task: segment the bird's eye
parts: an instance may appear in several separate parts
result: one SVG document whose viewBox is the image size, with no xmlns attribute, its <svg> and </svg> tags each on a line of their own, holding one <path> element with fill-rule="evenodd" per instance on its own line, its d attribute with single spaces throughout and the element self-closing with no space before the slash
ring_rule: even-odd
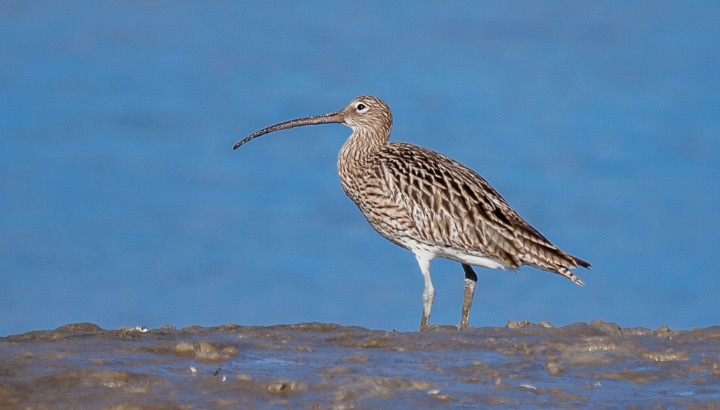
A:
<svg viewBox="0 0 720 410">
<path fill-rule="evenodd" d="M 358 112 L 363 112 L 367 110 L 367 106 L 365 104 L 361 103 L 359 104 L 358 104 L 356 108 Z"/>
</svg>

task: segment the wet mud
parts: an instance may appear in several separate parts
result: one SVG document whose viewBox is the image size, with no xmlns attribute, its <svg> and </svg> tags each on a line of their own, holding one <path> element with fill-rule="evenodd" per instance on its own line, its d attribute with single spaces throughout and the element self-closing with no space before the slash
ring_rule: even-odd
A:
<svg viewBox="0 0 720 410">
<path fill-rule="evenodd" d="M 399 333 L 319 323 L 262 327 L 234 326 L 144 329 L 104 330 L 93 324 L 71 324 L 52 331 L 39 331 L 0 338 L 0 408 L 187 408 L 250 407 L 453 407 L 497 405 L 566 408 L 594 406 L 648 406 L 716 408 L 720 402 L 720 326 L 684 331 L 637 328 L 620 329 L 616 324 L 601 322 L 579 323 L 556 328 L 547 323 L 538 324 L 511 322 L 504 328 L 471 328 L 462 332 L 453 327 L 432 327 L 428 333 Z"/>
</svg>

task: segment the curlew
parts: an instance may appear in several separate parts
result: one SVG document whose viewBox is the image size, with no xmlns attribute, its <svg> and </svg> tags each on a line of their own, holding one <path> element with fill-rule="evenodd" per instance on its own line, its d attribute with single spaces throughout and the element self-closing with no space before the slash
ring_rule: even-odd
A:
<svg viewBox="0 0 720 410">
<path fill-rule="evenodd" d="M 383 100 L 369 96 L 360 96 L 340 111 L 278 123 L 256 132 L 235 144 L 234 149 L 261 135 L 298 126 L 332 123 L 338 123 L 351 127 L 352 133 L 341 149 L 337 161 L 338 172 L 343 190 L 358 207 L 372 227 L 386 239 L 412 252 L 417 260 L 424 280 L 423 307 L 420 330 L 427 330 L 435 293 L 430 274 L 430 260 L 440 257 L 459 262 L 464 270 L 465 286 L 460 328 L 467 328 L 477 277 L 471 266 L 514 270 L 527 265 L 561 275 L 582 286 L 583 282 L 569 270 L 579 266 L 590 267 L 589 263 L 560 250 L 517 214 L 486 180 L 469 168 L 454 160 L 432 150 L 401 142 L 389 142 L 393 119 L 391 110 Z"/>
</svg>

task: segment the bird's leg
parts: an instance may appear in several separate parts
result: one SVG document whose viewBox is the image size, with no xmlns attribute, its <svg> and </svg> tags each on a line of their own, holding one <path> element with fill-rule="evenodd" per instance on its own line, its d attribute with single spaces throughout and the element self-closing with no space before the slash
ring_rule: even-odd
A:
<svg viewBox="0 0 720 410">
<path fill-rule="evenodd" d="M 470 265 L 462 264 L 463 269 L 465 273 L 465 288 L 464 297 L 460 327 L 461 330 L 467 328 L 469 324 L 469 315 L 471 308 L 473 298 L 477 280 L 477 276 Z"/>
<path fill-rule="evenodd" d="M 420 331 L 426 331 L 428 328 L 428 324 L 435 293 L 430 274 L 430 260 L 422 256 L 415 254 L 416 258 L 420 267 L 424 280 L 423 303 L 423 313 L 420 326 Z"/>
</svg>

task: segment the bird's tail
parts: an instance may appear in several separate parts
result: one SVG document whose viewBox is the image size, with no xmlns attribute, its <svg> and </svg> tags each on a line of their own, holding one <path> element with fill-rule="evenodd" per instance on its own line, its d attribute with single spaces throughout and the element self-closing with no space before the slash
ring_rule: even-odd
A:
<svg viewBox="0 0 720 410">
<path fill-rule="evenodd" d="M 571 280 L 582 287 L 585 284 L 570 270 L 579 266 L 587 268 L 591 266 L 589 262 L 573 256 L 551 245 L 552 248 L 548 247 L 545 252 L 537 252 L 531 260 L 527 262 L 530 265 L 550 272 L 559 274 Z"/>
</svg>

